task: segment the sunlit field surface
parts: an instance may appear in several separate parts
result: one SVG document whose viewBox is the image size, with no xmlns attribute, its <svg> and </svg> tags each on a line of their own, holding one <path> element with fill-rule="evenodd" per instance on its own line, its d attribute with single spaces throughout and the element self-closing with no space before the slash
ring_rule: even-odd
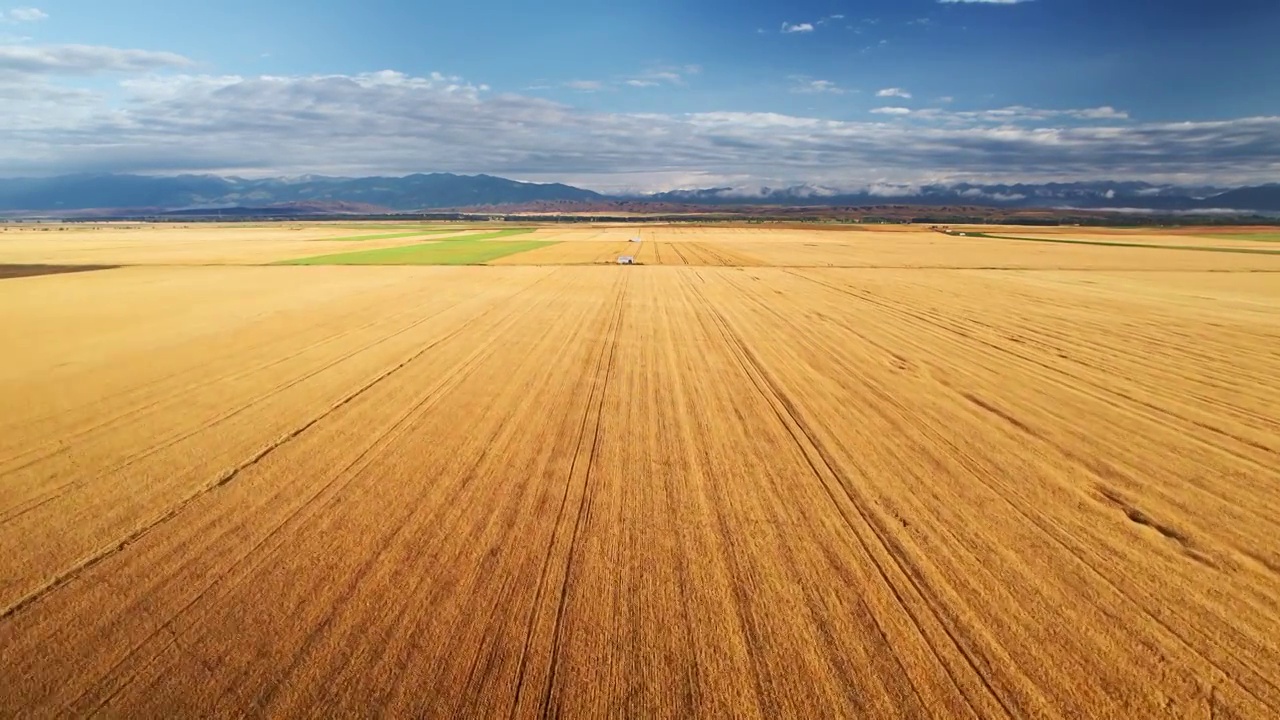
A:
<svg viewBox="0 0 1280 720">
<path fill-rule="evenodd" d="M 0 243 L 0 668 L 0 716 L 182 717 L 233 714 L 572 717 L 1276 717 L 1280 712 L 1280 253 L 1274 230 L 955 227 L 951 236 L 922 227 L 527 226 L 350 224 L 6 226 Z"/>
</svg>

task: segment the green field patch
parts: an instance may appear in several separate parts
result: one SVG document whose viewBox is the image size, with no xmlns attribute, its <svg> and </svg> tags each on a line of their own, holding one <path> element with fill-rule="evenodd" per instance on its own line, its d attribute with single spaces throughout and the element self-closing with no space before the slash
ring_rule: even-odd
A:
<svg viewBox="0 0 1280 720">
<path fill-rule="evenodd" d="M 973 237 L 991 239 L 1062 244 L 1102 246 L 1107 247 L 1125 247 L 1229 253 L 1274 255 L 1280 255 L 1280 250 L 1254 248 L 1195 246 L 1086 240 L 1061 238 L 1034 238 L 997 235 L 978 232 L 952 232 L 946 234 L 955 237 Z"/>
<path fill-rule="evenodd" d="M 1270 232 L 1266 233 L 1214 234 L 1198 234 L 1194 237 L 1212 239 L 1263 242 L 1280 242 L 1280 232 Z"/>
<path fill-rule="evenodd" d="M 286 261 L 276 264 L 291 265 L 476 265 L 510 255 L 555 244 L 559 241 L 519 241 L 487 242 L 494 238 L 490 235 L 478 235 L 451 240 L 421 243 L 405 246 L 365 251 L 334 254 Z M 512 233 L 505 231 L 503 237 Z"/>
</svg>

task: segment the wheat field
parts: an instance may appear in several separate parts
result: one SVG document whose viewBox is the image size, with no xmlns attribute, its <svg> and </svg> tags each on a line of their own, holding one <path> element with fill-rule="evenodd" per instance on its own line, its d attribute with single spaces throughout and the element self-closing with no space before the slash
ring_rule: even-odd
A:
<svg viewBox="0 0 1280 720">
<path fill-rule="evenodd" d="M 0 715 L 549 717 L 1276 717 L 1280 698 L 1280 256 L 956 237 L 916 229 L 832 231 L 709 227 L 547 227 L 523 237 L 559 243 L 470 267 L 265 265 L 329 251 L 346 229 L 152 228 L 0 235 L 0 263 L 118 266 L 0 280 L 0 655 Z M 449 240 L 433 236 L 370 240 L 377 247 Z M 642 266 L 613 266 L 622 253 L 635 253 Z"/>
</svg>

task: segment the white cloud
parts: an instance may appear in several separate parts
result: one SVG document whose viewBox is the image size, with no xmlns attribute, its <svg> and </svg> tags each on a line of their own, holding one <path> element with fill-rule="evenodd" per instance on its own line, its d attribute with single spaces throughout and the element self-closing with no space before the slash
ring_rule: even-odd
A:
<svg viewBox="0 0 1280 720">
<path fill-rule="evenodd" d="M 821 18 L 814 21 L 808 22 L 795 23 L 783 22 L 781 26 L 781 31 L 783 34 L 804 33 L 812 33 L 818 28 L 831 23 L 843 20 L 846 16 L 842 14 L 833 14 Z"/>
<path fill-rule="evenodd" d="M 974 199 L 989 200 L 1001 202 L 1008 202 L 1022 200 L 1026 198 L 1026 194 L 1013 193 L 989 192 L 980 188 L 970 188 L 957 193 L 962 197 L 969 199 Z"/>
<path fill-rule="evenodd" d="M 880 107 L 870 110 L 871 113 L 878 114 L 903 116 L 911 114 L 911 109 L 900 107 Z"/>
<path fill-rule="evenodd" d="M 558 87 L 583 92 L 613 91 L 624 88 L 650 88 L 662 86 L 686 86 L 690 76 L 699 75 L 702 71 L 702 66 L 694 64 L 655 66 L 630 76 L 620 76 L 605 80 L 577 79 L 554 84 L 542 79 L 524 88 L 528 91 L 552 90 Z"/>
<path fill-rule="evenodd" d="M 16 23 L 33 22 L 38 22 L 48 19 L 49 15 L 40 9 L 29 7 L 22 7 L 0 12 L 0 22 Z"/>
<path fill-rule="evenodd" d="M 141 72 L 167 68 L 177 68 L 193 65 L 192 61 L 176 53 L 82 45 L 0 45 L 0 73 L 86 75 L 104 72 Z"/>
<path fill-rule="evenodd" d="M 1103 119 L 1114 120 L 1125 120 L 1129 119 L 1128 113 L 1116 110 L 1108 105 L 1100 107 L 1075 111 L 1066 111 L 1069 113 L 1074 113 L 1074 116 L 1082 119 L 1099 120 Z"/>
<path fill-rule="evenodd" d="M 874 197 L 911 197 L 921 195 L 921 189 L 918 185 L 912 184 L 880 182 L 876 182 L 868 185 L 865 189 L 866 193 Z"/>
<path fill-rule="evenodd" d="M 1032 108 L 1024 106 L 1009 106 L 1007 107 L 973 111 L 949 111 L 935 108 L 911 111 L 913 117 L 922 120 L 930 120 L 969 124 L 976 123 L 1023 123 L 1065 119 L 1083 121 L 1125 121 L 1130 119 L 1129 114 L 1109 106 L 1078 109 L 1054 109 Z"/>
<path fill-rule="evenodd" d="M 600 82 L 598 87 L 588 88 L 593 90 L 608 89 L 619 86 L 635 88 L 649 88 L 661 86 L 686 86 L 688 77 L 700 74 L 702 70 L 701 66 L 694 64 L 684 65 L 666 65 L 651 67 L 643 72 L 627 77 L 608 82 Z"/>
<path fill-rule="evenodd" d="M 945 4 L 985 4 L 1010 5 L 1030 2 L 1033 0 L 936 0 L 940 3 Z"/>
<path fill-rule="evenodd" d="M 830 94 L 841 95 L 849 92 L 845 89 L 840 87 L 834 82 L 826 80 L 816 79 L 812 79 L 805 76 L 793 76 L 790 78 L 794 83 L 790 92 L 804 94 Z"/>
<path fill-rule="evenodd" d="M 670 71 L 655 71 L 644 76 L 649 79 L 670 83 L 679 83 L 683 81 L 682 76 L 678 73 Z"/>
<path fill-rule="evenodd" d="M 384 175 L 422 171 L 485 172 L 522 179 L 563 181 L 601 189 L 666 187 L 693 182 L 841 187 L 857 183 L 914 184 L 937 181 L 1030 182 L 1107 178 L 1202 184 L 1265 181 L 1280 175 L 1280 117 L 1258 117 L 1210 122 L 1136 123 L 1112 109 L 1044 110 L 1022 107 L 960 113 L 884 108 L 868 121 L 843 121 L 775 113 L 709 112 L 683 114 L 591 112 L 525 95 L 494 93 L 481 84 L 442 74 L 415 76 L 388 71 L 356 75 L 273 76 L 145 75 L 120 83 L 122 92 L 102 94 L 51 85 L 57 77 L 42 74 L 19 84 L 1 82 L 0 174 L 11 176 L 83 171 L 164 173 L 207 172 L 252 176 L 305 174 Z"/>
<path fill-rule="evenodd" d="M 903 89 L 894 87 L 879 90 L 876 94 L 877 97 L 893 97 L 905 99 L 912 99 L 912 94 Z"/>
</svg>

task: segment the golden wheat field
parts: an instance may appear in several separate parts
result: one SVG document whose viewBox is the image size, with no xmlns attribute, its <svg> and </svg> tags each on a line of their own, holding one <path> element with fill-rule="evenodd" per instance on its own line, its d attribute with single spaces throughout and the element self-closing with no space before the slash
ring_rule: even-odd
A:
<svg viewBox="0 0 1280 720">
<path fill-rule="evenodd" d="M 474 241 L 477 230 L 388 238 L 396 229 L 299 225 L 5 229 L 0 244 L 0 717 L 218 717 L 241 716 L 603 717 L 1272 718 L 1280 714 L 1280 258 L 1247 239 L 1076 229 L 971 229 L 1029 240 L 945 235 L 922 228 L 824 230 L 677 226 L 540 227 L 524 235 Z M 273 265 L 301 258 L 390 249 L 404 262 L 493 256 L 493 243 L 536 241 L 479 265 Z"/>
</svg>

